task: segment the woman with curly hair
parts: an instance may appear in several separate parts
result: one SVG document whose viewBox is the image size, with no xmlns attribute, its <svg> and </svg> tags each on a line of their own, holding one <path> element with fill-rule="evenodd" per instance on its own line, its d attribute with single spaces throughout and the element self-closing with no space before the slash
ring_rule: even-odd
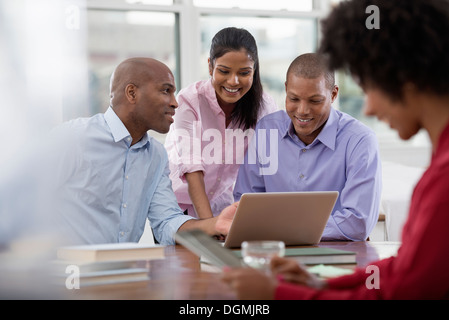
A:
<svg viewBox="0 0 449 320">
<path fill-rule="evenodd" d="M 416 186 L 411 199 L 408 219 L 403 229 L 401 246 L 396 256 L 370 263 L 379 270 L 379 288 L 365 285 L 370 274 L 363 268 L 356 269 L 353 274 L 324 281 L 313 276 L 291 259 L 277 258 L 272 260 L 273 277 L 249 268 L 228 270 L 222 278 L 235 289 L 239 298 L 264 299 L 449 299 L 449 243 L 446 239 L 449 222 L 449 39 L 449 0 L 401 0 L 393 1 L 371 0 L 342 1 L 322 23 L 323 38 L 320 49 L 321 53 L 328 54 L 330 67 L 334 69 L 341 68 L 348 70 L 358 82 L 366 95 L 365 113 L 386 122 L 397 131 L 401 139 L 409 139 L 421 129 L 426 130 L 432 145 L 432 157 L 430 165 Z M 379 10 L 379 29 L 366 28 L 367 8 L 374 4 Z"/>
</svg>

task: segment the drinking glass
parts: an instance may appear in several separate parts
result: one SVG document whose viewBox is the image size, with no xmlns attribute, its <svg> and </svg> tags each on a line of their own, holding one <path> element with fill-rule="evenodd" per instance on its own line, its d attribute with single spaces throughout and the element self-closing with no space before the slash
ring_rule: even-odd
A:
<svg viewBox="0 0 449 320">
<path fill-rule="evenodd" d="M 285 245 L 283 241 L 244 241 L 241 245 L 243 261 L 247 265 L 254 268 L 263 270 L 269 274 L 270 268 L 270 260 L 275 256 L 283 257 L 285 253 Z"/>
</svg>

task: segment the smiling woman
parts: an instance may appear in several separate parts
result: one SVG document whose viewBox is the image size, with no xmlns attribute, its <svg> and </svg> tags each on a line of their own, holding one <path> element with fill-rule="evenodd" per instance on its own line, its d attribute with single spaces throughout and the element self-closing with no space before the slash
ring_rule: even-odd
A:
<svg viewBox="0 0 449 320">
<path fill-rule="evenodd" d="M 212 40 L 208 62 L 210 79 L 196 82 L 180 91 L 178 97 L 179 107 L 176 112 L 174 124 L 170 128 L 165 144 L 169 155 L 171 178 L 176 196 L 181 208 L 191 215 L 204 218 L 219 214 L 223 208 L 233 203 L 232 190 L 239 166 L 238 156 L 245 152 L 257 121 L 265 115 L 278 109 L 273 99 L 264 93 L 260 79 L 258 53 L 255 39 L 246 29 L 232 28 L 221 29 Z M 214 132 L 213 145 L 216 146 L 219 140 L 220 147 L 209 153 L 209 143 L 201 143 L 201 137 L 207 137 L 209 132 Z M 244 141 L 240 148 L 234 148 L 234 141 Z M 232 141 L 226 141 L 226 136 L 233 136 Z"/>
<path fill-rule="evenodd" d="M 258 52 L 256 42 L 254 38 L 249 32 L 244 29 L 232 28 L 226 28 L 219 31 L 212 40 L 209 59 L 209 73 L 212 78 L 212 85 L 215 90 L 219 104 L 221 108 L 229 118 L 226 122 L 227 127 L 232 120 L 235 120 L 238 126 L 247 129 L 255 126 L 262 100 L 262 85 L 260 79 Z"/>
<path fill-rule="evenodd" d="M 254 66 L 255 64 L 251 57 L 244 48 L 239 51 L 235 51 L 229 52 L 218 58 L 213 61 L 209 60 L 209 65 L 210 75 L 212 78 L 212 86 L 214 87 L 217 97 L 218 102 L 226 116 L 226 128 L 234 117 L 237 117 L 238 110 L 234 111 L 240 99 L 244 97 L 252 87 L 253 83 Z M 260 99 L 258 92 L 254 94 L 256 100 Z M 241 110 L 240 112 L 243 117 L 245 111 L 251 111 L 251 109 L 247 110 Z M 251 118 L 247 121 L 250 122 Z"/>
</svg>

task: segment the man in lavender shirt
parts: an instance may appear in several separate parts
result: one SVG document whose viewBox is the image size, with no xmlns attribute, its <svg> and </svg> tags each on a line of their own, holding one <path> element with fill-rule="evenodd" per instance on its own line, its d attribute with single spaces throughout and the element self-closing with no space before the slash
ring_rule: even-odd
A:
<svg viewBox="0 0 449 320">
<path fill-rule="evenodd" d="M 377 221 L 381 191 L 381 168 L 377 140 L 373 131 L 354 118 L 333 108 L 331 104 L 337 98 L 338 88 L 334 81 L 334 74 L 328 71 L 324 58 L 316 54 L 305 54 L 296 58 L 290 66 L 287 73 L 286 90 L 286 111 L 282 110 L 268 115 L 261 119 L 256 127 L 254 137 L 239 171 L 234 190 L 234 197 L 237 202 L 244 193 L 259 192 L 322 191 L 339 191 L 339 196 L 323 233 L 322 240 L 366 240 Z"/>
</svg>

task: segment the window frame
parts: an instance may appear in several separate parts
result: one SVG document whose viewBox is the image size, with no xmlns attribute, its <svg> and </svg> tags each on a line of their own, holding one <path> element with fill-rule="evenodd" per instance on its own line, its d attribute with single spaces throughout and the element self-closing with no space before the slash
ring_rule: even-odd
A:
<svg viewBox="0 0 449 320">
<path fill-rule="evenodd" d="M 176 64 L 178 72 L 176 82 L 178 90 L 200 79 L 203 66 L 198 59 L 201 49 L 201 33 L 199 21 L 201 16 L 212 15 L 250 17 L 279 18 L 315 19 L 316 27 L 316 48 L 321 40 L 321 33 L 320 20 L 328 15 L 331 8 L 339 1 L 331 0 L 313 0 L 313 10 L 309 11 L 263 10 L 258 10 L 235 8 L 198 7 L 193 4 L 193 0 L 173 0 L 173 5 L 155 5 L 139 3 L 127 3 L 123 0 L 86 0 L 86 9 L 133 11 L 146 11 L 174 13 L 176 18 L 175 31 Z M 388 160 L 411 165 L 420 165 L 428 163 L 430 156 L 426 155 L 426 151 L 430 154 L 430 144 L 425 136 L 421 133 L 410 141 L 401 141 L 393 130 L 386 132 L 373 129 L 378 137 L 382 160 Z M 416 161 L 411 161 L 408 155 L 406 160 L 402 155 L 405 151 L 413 153 L 420 152 L 421 158 Z M 339 108 L 340 102 L 338 98 L 334 104 L 334 108 Z"/>
<path fill-rule="evenodd" d="M 123 0 L 86 0 L 86 6 L 87 10 L 91 9 L 100 10 L 139 11 L 146 11 L 174 13 L 176 18 L 175 28 L 177 43 L 176 51 L 177 61 L 176 63 L 179 71 L 177 82 L 178 90 L 196 81 L 200 78 L 200 68 L 202 67 L 197 60 L 198 55 L 201 51 L 201 32 L 199 22 L 200 17 L 206 15 L 238 16 L 245 17 L 261 17 L 311 19 L 315 19 L 317 33 L 316 38 L 319 42 L 321 33 L 319 23 L 320 19 L 327 15 L 330 7 L 330 0 L 313 0 L 313 11 L 307 11 L 265 10 L 258 10 L 234 8 L 231 9 L 223 8 L 198 7 L 193 5 L 193 0 L 174 0 L 172 5 L 154 5 L 138 3 L 127 3 Z"/>
</svg>

